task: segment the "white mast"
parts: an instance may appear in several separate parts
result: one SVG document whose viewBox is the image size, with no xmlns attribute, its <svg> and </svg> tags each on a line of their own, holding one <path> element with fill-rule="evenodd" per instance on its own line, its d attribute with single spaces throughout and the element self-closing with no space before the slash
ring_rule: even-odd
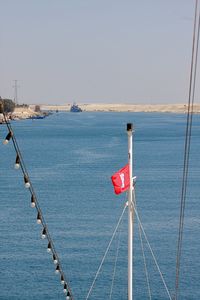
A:
<svg viewBox="0 0 200 300">
<path fill-rule="evenodd" d="M 132 300 L 133 298 L 132 292 L 133 278 L 132 274 L 133 268 L 133 221 L 134 216 L 133 212 L 133 208 L 132 201 L 133 201 L 132 196 L 132 190 L 133 186 L 132 173 L 133 173 L 132 168 L 132 138 L 133 126 L 132 122 L 127 124 L 128 144 L 128 159 L 129 169 L 130 183 L 130 187 L 128 191 L 128 300 Z"/>
</svg>

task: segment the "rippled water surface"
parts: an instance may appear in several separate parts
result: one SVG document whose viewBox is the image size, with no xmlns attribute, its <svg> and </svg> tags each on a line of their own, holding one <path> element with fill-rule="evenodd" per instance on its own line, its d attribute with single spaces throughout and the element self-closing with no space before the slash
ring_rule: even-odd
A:
<svg viewBox="0 0 200 300">
<path fill-rule="evenodd" d="M 137 177 L 136 192 L 138 210 L 144 227 L 170 291 L 173 295 L 175 278 L 175 267 L 182 171 L 185 125 L 186 115 L 142 113 L 57 113 L 43 120 L 27 120 L 12 123 L 13 128 L 48 227 L 61 260 L 62 266 L 70 284 L 75 300 L 85 299 L 100 262 L 126 201 L 126 194 L 114 195 L 110 176 L 127 163 L 127 145 L 126 122 L 133 122 L 135 127 L 134 140 L 134 173 Z M 54 275 L 54 267 L 51 257 L 46 251 L 47 241 L 40 238 L 41 225 L 36 224 L 36 211 L 30 207 L 30 194 L 24 187 L 21 171 L 14 170 L 15 152 L 11 142 L 7 145 L 0 144 L 0 260 L 0 300 L 21 299 L 38 300 L 65 299 L 58 275 Z M 200 145 L 200 118 L 196 114 L 193 127 L 189 179 L 186 207 L 180 282 L 180 299 L 200 299 L 199 277 L 200 273 L 199 251 L 200 247 L 200 202 L 199 189 L 200 167 L 199 153 Z M 112 299 L 127 300 L 127 214 L 125 213 L 121 228 L 114 240 L 97 282 L 89 299 L 110 299 L 110 293 L 117 248 L 119 243 L 119 249 Z M 143 300 L 148 298 L 143 261 L 137 223 L 136 222 L 134 241 L 134 299 Z M 168 299 L 167 295 L 154 265 L 148 249 L 144 244 L 152 294 L 152 299 Z M 0 137 L 2 141 L 7 132 L 5 124 L 0 127 Z"/>
</svg>

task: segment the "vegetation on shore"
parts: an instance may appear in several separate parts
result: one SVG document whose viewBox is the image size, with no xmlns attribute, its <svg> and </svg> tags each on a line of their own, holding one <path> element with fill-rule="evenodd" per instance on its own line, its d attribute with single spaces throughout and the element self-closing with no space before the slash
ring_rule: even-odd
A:
<svg viewBox="0 0 200 300">
<path fill-rule="evenodd" d="M 7 113 L 11 112 L 12 113 L 14 111 L 15 107 L 15 103 L 10 99 L 2 99 L 0 96 L 0 104 L 1 102 L 0 109 L 0 113 L 4 112 Z"/>
</svg>

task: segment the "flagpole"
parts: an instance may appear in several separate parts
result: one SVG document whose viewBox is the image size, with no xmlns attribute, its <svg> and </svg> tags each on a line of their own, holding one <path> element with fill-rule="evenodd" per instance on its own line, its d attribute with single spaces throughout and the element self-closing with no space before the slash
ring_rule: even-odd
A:
<svg viewBox="0 0 200 300">
<path fill-rule="evenodd" d="M 133 126 L 132 122 L 127 124 L 128 144 L 128 160 L 129 168 L 130 186 L 128 192 L 128 300 L 132 300 L 133 298 L 133 275 L 132 277 L 133 271 L 133 217 L 134 219 L 132 200 L 132 188 L 133 184 L 132 175 L 133 171 L 132 170 L 132 138 Z"/>
</svg>

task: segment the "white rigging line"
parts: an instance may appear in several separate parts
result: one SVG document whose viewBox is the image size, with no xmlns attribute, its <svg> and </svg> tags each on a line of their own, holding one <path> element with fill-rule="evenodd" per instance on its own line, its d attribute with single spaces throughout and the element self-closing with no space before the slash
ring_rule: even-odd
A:
<svg viewBox="0 0 200 300">
<path fill-rule="evenodd" d="M 144 236 L 150 251 L 156 266 L 162 280 L 164 286 L 168 295 L 169 299 L 172 300 L 172 299 L 166 284 L 164 278 L 157 261 L 153 251 L 147 237 L 142 224 L 139 217 L 137 210 L 134 203 L 133 204 L 133 208 L 135 213 L 140 227 Z"/>
<path fill-rule="evenodd" d="M 125 205 L 125 206 L 120 217 L 115 229 L 112 236 L 110 241 L 108 245 L 104 255 L 97 271 L 91 286 L 85 300 L 87 300 L 89 297 L 91 293 L 95 283 L 100 271 L 105 259 L 111 245 L 118 228 L 122 220 L 122 218 L 127 207 L 127 205 Z"/>
<path fill-rule="evenodd" d="M 149 298 L 150 300 L 152 299 L 151 294 L 151 290 L 150 285 L 148 272 L 147 268 L 146 259 L 145 255 L 143 242 L 141 228 L 140 224 L 138 223 L 139 236 L 140 236 L 141 247 L 143 259 L 145 272 L 146 279 L 148 292 Z"/>
<path fill-rule="evenodd" d="M 149 279 L 149 276 L 147 268 L 146 259 L 144 249 L 144 245 L 142 236 L 141 227 L 138 221 L 138 226 L 139 234 L 141 245 L 142 255 L 143 257 L 144 267 L 146 279 L 148 292 L 149 298 L 150 300 L 152 299 L 151 295 L 151 291 Z M 135 189 L 133 189 L 133 197 L 135 204 L 135 208 L 136 206 L 136 200 L 135 193 Z"/>
<path fill-rule="evenodd" d="M 121 230 L 119 232 L 117 247 L 115 261 L 113 273 L 112 280 L 111 288 L 110 293 L 109 299 L 111 300 L 112 299 L 112 295 L 114 284 L 114 283 L 116 272 L 117 263 L 119 251 L 120 241 L 121 234 Z M 119 228 L 121 229 L 121 227 Z"/>
</svg>

